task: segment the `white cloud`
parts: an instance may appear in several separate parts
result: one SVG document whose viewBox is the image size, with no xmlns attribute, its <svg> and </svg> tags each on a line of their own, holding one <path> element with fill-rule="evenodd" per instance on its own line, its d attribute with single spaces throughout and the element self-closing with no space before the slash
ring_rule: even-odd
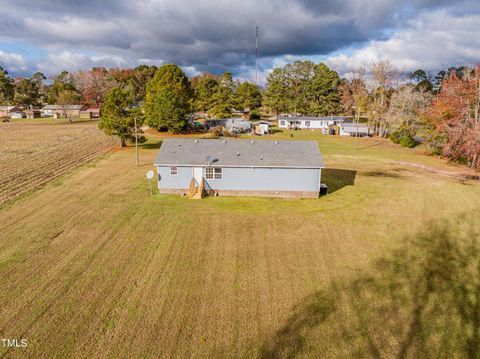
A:
<svg viewBox="0 0 480 359">
<path fill-rule="evenodd" d="M 18 73 L 28 71 L 29 67 L 28 61 L 21 55 L 16 53 L 9 52 L 5 52 L 0 50 L 0 66 L 4 67 L 10 72 L 14 73 Z"/>
<path fill-rule="evenodd" d="M 452 66 L 469 65 L 474 65 L 480 61 L 480 38 L 479 33 L 480 15 L 454 16 L 445 11 L 438 11 L 433 13 L 425 14 L 417 19 L 410 21 L 407 27 L 395 33 L 391 38 L 381 41 L 372 41 L 364 47 L 356 50 L 351 54 L 342 53 L 327 58 L 326 63 L 341 72 L 347 72 L 352 69 L 360 67 L 366 67 L 373 62 L 381 60 L 388 60 L 398 68 L 407 71 L 413 71 L 419 68 L 436 71 Z"/>
<path fill-rule="evenodd" d="M 102 66 L 109 67 L 121 67 L 130 65 L 120 56 L 97 55 L 87 55 L 81 52 L 62 51 L 57 53 L 53 52 L 49 53 L 47 57 L 37 62 L 37 68 L 38 70 L 47 74 L 54 74 L 59 72 L 59 70 L 66 70 L 71 72 L 83 69 L 88 69 L 92 67 L 98 67 Z"/>
</svg>

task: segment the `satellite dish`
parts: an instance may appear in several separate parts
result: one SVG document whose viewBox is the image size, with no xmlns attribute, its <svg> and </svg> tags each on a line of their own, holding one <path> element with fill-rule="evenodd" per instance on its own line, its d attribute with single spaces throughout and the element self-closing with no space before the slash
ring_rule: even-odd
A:
<svg viewBox="0 0 480 359">
<path fill-rule="evenodd" d="M 149 170 L 146 175 L 146 177 L 148 180 L 152 180 L 154 176 L 154 172 L 153 170 Z"/>
</svg>

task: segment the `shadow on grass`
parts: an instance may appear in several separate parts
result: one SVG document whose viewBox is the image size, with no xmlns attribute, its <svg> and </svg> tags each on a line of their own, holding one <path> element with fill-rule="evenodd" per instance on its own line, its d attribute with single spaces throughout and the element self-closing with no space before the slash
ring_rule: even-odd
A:
<svg viewBox="0 0 480 359">
<path fill-rule="evenodd" d="M 333 193 L 347 186 L 353 186 L 355 182 L 355 178 L 357 173 L 357 171 L 345 169 L 322 169 L 322 182 L 326 183 L 328 187 L 329 193 Z"/>
<path fill-rule="evenodd" d="M 139 148 L 146 149 L 159 149 L 161 145 L 162 141 L 163 140 L 151 141 L 150 140 L 142 144 L 139 144 Z"/>
<path fill-rule="evenodd" d="M 388 140 L 383 140 L 378 142 L 377 142 L 367 146 L 360 148 L 358 148 L 358 152 L 359 151 L 367 149 L 374 147 L 375 147 L 379 146 L 383 144 Z"/>
<path fill-rule="evenodd" d="M 360 174 L 365 176 L 372 177 L 377 177 L 396 178 L 402 178 L 404 177 L 401 173 L 395 172 L 374 171 L 367 171 L 363 172 L 364 171 L 360 172 Z"/>
<path fill-rule="evenodd" d="M 353 280 L 335 282 L 326 288 L 307 297 L 296 307 L 281 329 L 265 342 L 259 354 L 259 358 L 326 357 L 389 358 L 480 358 L 480 229 L 476 227 L 473 216 L 464 216 L 447 222 L 430 223 L 425 231 L 407 240 L 402 248 L 394 251 L 390 256 L 378 260 L 370 271 L 358 274 Z"/>
</svg>

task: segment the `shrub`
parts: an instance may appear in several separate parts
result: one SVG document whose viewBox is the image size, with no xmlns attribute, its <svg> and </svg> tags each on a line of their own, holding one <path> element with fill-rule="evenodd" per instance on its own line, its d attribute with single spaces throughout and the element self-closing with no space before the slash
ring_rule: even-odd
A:
<svg viewBox="0 0 480 359">
<path fill-rule="evenodd" d="M 249 115 L 251 121 L 252 120 L 257 120 L 261 119 L 261 115 L 260 114 L 257 110 L 252 110 L 254 111 L 251 111 Z"/>
<path fill-rule="evenodd" d="M 415 135 L 413 130 L 409 128 L 403 126 L 398 129 L 390 134 L 390 138 L 393 143 L 399 144 L 403 147 L 413 148 L 414 147 L 418 144 L 414 136 Z"/>
<path fill-rule="evenodd" d="M 223 127 L 221 126 L 216 126 L 213 130 L 213 134 L 218 137 L 218 136 L 222 136 L 223 134 Z"/>
</svg>

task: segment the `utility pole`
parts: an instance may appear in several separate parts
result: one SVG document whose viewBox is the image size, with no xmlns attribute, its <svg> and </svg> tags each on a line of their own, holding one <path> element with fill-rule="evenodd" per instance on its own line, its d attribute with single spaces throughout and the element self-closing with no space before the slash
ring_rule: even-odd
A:
<svg viewBox="0 0 480 359">
<path fill-rule="evenodd" d="M 355 108 L 356 111 L 355 112 L 356 116 L 355 117 L 357 118 L 356 123 L 356 130 L 354 142 L 354 151 L 358 150 L 357 149 L 357 141 L 359 125 L 360 116 L 360 112 L 358 108 Z"/>
<path fill-rule="evenodd" d="M 258 85 L 258 23 L 256 26 L 256 53 L 255 70 L 255 76 L 256 82 Z"/>
<path fill-rule="evenodd" d="M 138 167 L 139 165 L 139 160 L 138 143 L 138 137 L 137 122 L 137 118 L 135 115 L 134 119 L 135 129 L 135 136 L 136 154 L 136 163 Z"/>
</svg>

